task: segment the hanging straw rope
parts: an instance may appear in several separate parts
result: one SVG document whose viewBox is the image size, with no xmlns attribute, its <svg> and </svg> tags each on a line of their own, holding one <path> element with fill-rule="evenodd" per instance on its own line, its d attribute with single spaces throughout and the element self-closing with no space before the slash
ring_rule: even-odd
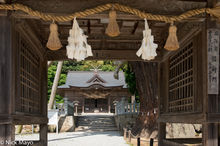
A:
<svg viewBox="0 0 220 146">
<path fill-rule="evenodd" d="M 71 21 L 76 17 L 81 18 L 79 17 L 84 17 L 95 14 L 111 9 L 113 6 L 115 10 L 117 10 L 123 12 L 129 13 L 137 16 L 141 18 L 145 18 L 149 20 L 160 21 L 169 22 L 169 23 L 177 21 L 181 21 L 181 20 L 189 18 L 203 13 L 207 13 L 220 19 L 220 8 L 219 6 L 215 8 L 204 8 L 192 10 L 186 12 L 178 16 L 155 15 L 150 13 L 145 13 L 137 9 L 136 9 L 126 6 L 119 4 L 114 4 L 108 3 L 110 4 L 101 5 L 94 8 L 84 10 L 84 11 L 74 13 L 69 15 L 61 16 L 46 14 L 30 8 L 21 4 L 4 4 L 0 5 L 0 9 L 9 10 L 20 10 L 32 16 L 35 16 L 40 18 L 46 21 L 53 21 L 60 22 Z"/>
<path fill-rule="evenodd" d="M 70 21 L 74 19 L 76 17 L 81 18 L 79 17 L 84 17 L 105 11 L 111 9 L 117 10 L 123 12 L 132 14 L 144 19 L 152 20 L 157 21 L 163 21 L 167 23 L 170 23 L 171 25 L 169 29 L 169 34 L 165 47 L 167 50 L 172 51 L 177 50 L 179 47 L 178 39 L 176 34 L 177 30 L 176 26 L 173 26 L 174 22 L 179 21 L 198 15 L 205 13 L 209 14 L 212 16 L 216 17 L 220 22 L 220 6 L 218 6 L 214 8 L 203 8 L 192 10 L 190 10 L 178 16 L 171 16 L 157 15 L 149 13 L 145 13 L 137 9 L 115 3 L 115 4 L 108 3 L 110 4 L 101 5 L 94 8 L 83 10 L 85 11 L 77 12 L 73 13 L 69 15 L 61 16 L 46 14 L 30 8 L 21 4 L 4 4 L 0 5 L 0 11 L 1 9 L 8 10 L 20 10 L 32 16 L 38 17 L 46 21 L 52 21 L 61 22 Z M 106 32 L 109 36 L 113 37 L 119 35 L 120 31 L 116 20 L 116 11 L 110 11 L 110 22 L 107 27 Z M 52 50 L 56 50 L 60 48 L 62 46 L 59 39 L 58 34 L 57 27 L 54 27 L 51 32 L 48 40 L 47 47 Z M 51 24 L 54 26 L 57 24 Z"/>
</svg>

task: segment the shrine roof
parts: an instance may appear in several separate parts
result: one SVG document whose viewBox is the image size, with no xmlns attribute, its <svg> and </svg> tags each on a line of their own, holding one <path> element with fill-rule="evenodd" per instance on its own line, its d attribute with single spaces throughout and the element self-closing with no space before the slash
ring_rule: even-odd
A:
<svg viewBox="0 0 220 146">
<path fill-rule="evenodd" d="M 121 70 L 119 73 L 119 78 L 118 80 L 114 78 L 114 72 L 107 72 L 99 71 L 96 73 L 92 71 L 70 71 L 69 73 L 68 71 L 66 82 L 65 84 L 58 87 L 58 88 L 63 89 L 69 88 L 72 87 L 86 88 L 91 86 L 94 85 L 100 85 L 106 88 L 116 87 L 120 87 L 127 88 L 125 81 L 124 73 Z"/>
</svg>

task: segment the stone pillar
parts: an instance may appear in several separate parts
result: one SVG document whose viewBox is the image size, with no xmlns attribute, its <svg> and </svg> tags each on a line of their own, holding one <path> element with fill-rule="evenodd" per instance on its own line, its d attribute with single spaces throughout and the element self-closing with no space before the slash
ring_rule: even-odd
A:
<svg viewBox="0 0 220 146">
<path fill-rule="evenodd" d="M 82 113 L 84 113 L 85 107 L 85 97 L 82 102 Z"/>
<path fill-rule="evenodd" d="M 78 114 L 77 106 L 78 106 L 76 103 L 75 108 L 76 106 L 75 110 L 75 114 Z"/>
<path fill-rule="evenodd" d="M 119 113 L 124 114 L 125 112 L 125 99 L 124 96 L 121 100 L 121 112 Z"/>
<path fill-rule="evenodd" d="M 111 100 L 109 96 L 108 99 L 108 113 L 111 113 Z"/>
<path fill-rule="evenodd" d="M 63 98 L 64 100 L 64 107 L 65 115 L 69 114 L 68 113 L 68 98 Z"/>
<path fill-rule="evenodd" d="M 131 103 L 134 103 L 135 101 L 135 95 L 132 95 L 131 98 Z"/>
</svg>

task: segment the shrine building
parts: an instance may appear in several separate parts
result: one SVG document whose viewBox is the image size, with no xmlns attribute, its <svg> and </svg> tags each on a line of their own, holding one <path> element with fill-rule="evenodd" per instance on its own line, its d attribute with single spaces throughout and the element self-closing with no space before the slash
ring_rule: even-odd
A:
<svg viewBox="0 0 220 146">
<path fill-rule="evenodd" d="M 110 113 L 114 113 L 115 111 L 115 107 L 116 103 L 120 101 L 122 97 L 123 98 L 127 99 L 131 96 L 129 92 L 128 91 L 125 81 L 124 73 L 123 72 L 119 72 L 119 78 L 118 80 L 114 78 L 113 74 L 115 73 L 113 72 L 104 72 L 100 71 L 100 72 L 96 71 L 92 72 L 93 71 L 70 71 L 67 75 L 66 83 L 63 85 L 59 86 L 57 91 L 59 95 L 63 96 L 64 98 L 68 99 L 68 102 L 72 103 L 75 107 L 75 113 L 101 113 L 106 113 L 106 112 Z"/>
</svg>

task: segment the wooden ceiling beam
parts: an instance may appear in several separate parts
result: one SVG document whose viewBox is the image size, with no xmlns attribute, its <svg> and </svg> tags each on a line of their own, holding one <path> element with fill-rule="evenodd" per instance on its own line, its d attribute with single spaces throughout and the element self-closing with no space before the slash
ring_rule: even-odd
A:
<svg viewBox="0 0 220 146">
<path fill-rule="evenodd" d="M 119 50 L 93 50 L 93 56 L 91 57 L 86 58 L 86 60 L 118 60 L 135 61 L 144 61 L 139 57 L 136 56 L 136 51 L 138 50 L 121 50 L 117 49 Z M 56 51 L 52 51 L 48 50 L 47 55 L 48 60 L 52 61 L 59 60 L 69 60 L 66 55 L 66 50 L 64 49 L 63 49 Z M 146 61 L 147 62 L 157 62 L 161 59 L 161 55 L 158 55 L 155 59 L 150 61 Z M 160 54 L 159 52 L 158 54 Z"/>
<path fill-rule="evenodd" d="M 144 1 L 143 5 L 143 0 L 127 1 L 119 0 L 121 1 L 116 1 L 119 3 L 123 5 L 129 6 L 133 8 L 139 9 L 139 10 L 152 13 L 165 14 L 170 14 L 174 15 L 179 14 L 185 11 L 197 8 L 205 7 L 206 3 L 206 1 L 195 1 L 197 0 L 191 1 L 186 1 L 188 2 L 177 0 L 167 0 L 169 1 L 163 0 L 156 0 Z M 75 1 L 67 0 L 55 0 L 57 1 L 51 0 L 17 0 L 14 2 L 26 5 L 31 6 L 31 8 L 42 12 L 49 13 L 65 13 L 67 14 L 87 9 L 96 7 L 100 5 L 102 5 L 114 2 L 111 0 L 103 0 L 105 1 L 99 0 L 95 1 L 81 0 L 73 0 Z M 108 14 L 108 11 L 105 12 Z"/>
<path fill-rule="evenodd" d="M 190 2 L 207 2 L 207 0 L 179 0 L 177 1 Z"/>
<path fill-rule="evenodd" d="M 8 0 L 0 0 L 0 3 L 8 3 L 10 1 Z"/>
</svg>

